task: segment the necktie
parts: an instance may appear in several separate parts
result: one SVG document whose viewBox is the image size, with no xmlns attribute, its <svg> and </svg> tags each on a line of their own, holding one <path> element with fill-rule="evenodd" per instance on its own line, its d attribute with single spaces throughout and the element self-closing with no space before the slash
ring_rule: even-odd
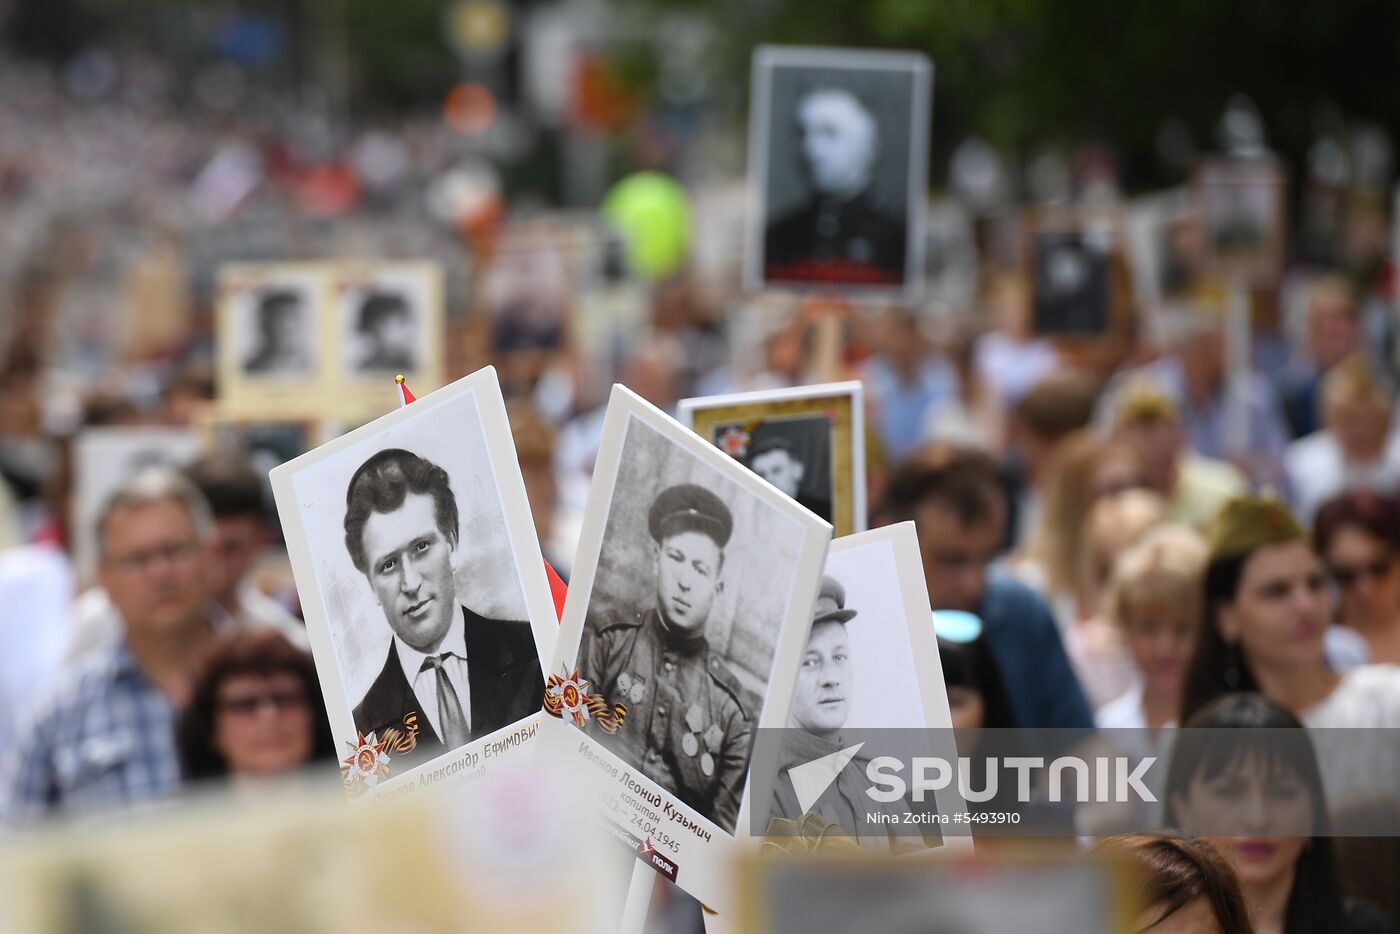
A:
<svg viewBox="0 0 1400 934">
<path fill-rule="evenodd" d="M 434 669 L 436 678 L 438 713 L 443 734 L 442 738 L 444 743 L 449 749 L 458 747 L 468 742 L 470 738 L 470 730 L 459 697 L 444 668 L 445 663 L 455 655 L 451 652 L 444 652 L 439 655 L 426 658 L 419 671 L 426 671 L 430 667 Z"/>
</svg>

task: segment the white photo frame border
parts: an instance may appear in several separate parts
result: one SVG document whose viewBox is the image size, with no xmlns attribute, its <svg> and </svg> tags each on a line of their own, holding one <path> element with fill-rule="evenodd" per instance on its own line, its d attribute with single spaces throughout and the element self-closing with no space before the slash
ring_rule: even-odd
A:
<svg viewBox="0 0 1400 934">
<path fill-rule="evenodd" d="M 556 628 L 553 602 L 496 371 L 490 365 L 334 439 L 270 471 L 273 492 L 299 594 L 323 698 L 338 751 L 345 752 L 344 743 L 358 735 L 353 713 L 354 704 L 346 691 L 315 563 L 293 483 L 298 473 L 374 438 L 385 430 L 468 395 L 474 395 L 487 448 L 486 453 L 504 515 L 508 543 L 511 547 L 541 670 L 553 652 Z M 367 793 L 368 798 L 414 788 L 416 780 L 437 772 L 444 781 L 468 770 L 451 768 L 476 757 L 472 771 L 530 746 L 543 712 L 536 712 L 497 731 L 439 755 L 407 771 L 391 775 Z M 505 745 L 508 740 L 513 745 L 490 754 L 492 744 Z"/>
<path fill-rule="evenodd" d="M 767 688 L 753 729 L 785 725 L 831 535 L 831 527 L 702 438 L 621 384 L 614 384 L 609 401 L 577 553 L 552 662 L 546 675 L 575 670 L 614 499 L 628 429 L 635 419 L 804 528 L 798 562 L 770 666 Z M 594 735 L 580 730 L 564 719 L 544 716 L 540 730 L 542 754 L 552 767 L 574 771 L 596 791 L 603 815 L 622 830 L 641 829 L 636 809 L 620 800 L 629 778 L 666 802 L 665 812 L 683 815 L 699 830 L 692 834 L 674 823 L 679 848 L 662 855 L 676 867 L 676 884 L 709 907 L 721 912 L 730 906 L 732 861 L 750 835 L 747 831 L 751 802 L 747 770 L 734 830 L 731 835 L 596 740 Z"/>
<path fill-rule="evenodd" d="M 826 284 L 769 283 L 763 278 L 762 257 L 767 191 L 766 169 L 771 141 L 769 137 L 773 69 L 780 67 L 826 68 L 836 70 L 909 71 L 911 76 L 910 153 L 907 184 L 907 236 L 904 281 L 897 287 L 843 286 L 838 289 L 849 296 L 917 303 L 921 297 L 925 279 L 923 265 L 928 168 L 928 150 L 934 66 L 927 54 L 911 51 L 859 50 L 830 47 L 761 45 L 754 51 L 751 69 L 749 138 L 748 143 L 748 216 L 742 280 L 748 292 L 778 289 L 807 293 L 830 293 L 834 287 Z"/>
</svg>

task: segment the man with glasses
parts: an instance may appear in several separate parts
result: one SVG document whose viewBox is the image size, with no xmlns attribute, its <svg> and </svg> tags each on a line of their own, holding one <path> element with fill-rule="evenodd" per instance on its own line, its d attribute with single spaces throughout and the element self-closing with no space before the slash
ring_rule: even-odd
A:
<svg viewBox="0 0 1400 934">
<path fill-rule="evenodd" d="M 0 764 L 0 809 L 6 822 L 24 822 L 55 812 L 76 815 L 167 796 L 180 785 L 180 770 L 174 735 L 177 712 L 190 698 L 192 668 L 215 645 L 218 635 L 206 615 L 208 551 L 211 520 L 205 499 L 182 474 L 167 468 L 147 468 L 126 481 L 108 501 L 98 519 L 99 579 L 123 623 L 118 637 L 94 648 L 58 679 Z"/>
<path fill-rule="evenodd" d="M 931 608 L 974 612 L 984 623 L 984 636 L 1004 676 L 1018 725 L 1024 728 L 1089 728 L 1094 725 L 1089 705 L 1067 659 L 1057 625 L 1045 600 L 1029 587 L 991 567 L 999 552 L 1007 517 L 1007 497 L 994 459 L 978 450 L 939 443 L 914 452 L 892 476 L 883 509 L 889 521 L 916 521 Z"/>
</svg>

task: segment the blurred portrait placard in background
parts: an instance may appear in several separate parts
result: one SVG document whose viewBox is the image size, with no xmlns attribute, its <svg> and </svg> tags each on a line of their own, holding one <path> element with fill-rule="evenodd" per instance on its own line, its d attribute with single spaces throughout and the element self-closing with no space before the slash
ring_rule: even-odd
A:
<svg viewBox="0 0 1400 934">
<path fill-rule="evenodd" d="M 382 391 L 386 381 L 401 373 L 414 387 L 435 385 L 441 377 L 440 363 L 443 328 L 440 271 L 430 263 L 375 263 L 371 264 L 344 264 L 336 269 L 333 287 L 334 319 L 340 338 L 339 369 L 346 383 L 370 385 Z"/>
<path fill-rule="evenodd" d="M 1284 258 L 1285 228 L 1285 178 L 1282 168 L 1270 158 L 1261 157 L 1256 159 L 1234 159 L 1222 158 L 1207 160 L 1197 169 L 1196 184 L 1204 233 L 1206 259 L 1211 270 L 1221 277 L 1263 281 L 1279 272 Z"/>
<path fill-rule="evenodd" d="M 552 601 L 494 369 L 484 369 L 273 470 L 272 482 L 333 733 L 351 749 L 412 737 L 387 749 L 389 769 L 366 783 L 381 789 L 426 764 L 436 778 L 469 780 L 482 773 L 482 742 L 505 737 L 511 750 L 531 739 L 544 688 L 540 660 L 552 645 L 555 623 Z"/>
<path fill-rule="evenodd" d="M 864 530 L 867 520 L 865 469 L 863 387 L 859 381 L 778 390 L 685 399 L 679 405 L 679 419 L 703 437 L 824 520 L 831 522 L 838 536 Z"/>
<path fill-rule="evenodd" d="M 282 416 L 334 418 L 357 423 L 392 406 L 394 377 L 402 373 L 417 393 L 424 394 L 440 386 L 443 376 L 444 317 L 441 268 L 429 262 L 343 261 L 327 263 L 232 264 L 221 269 L 219 296 L 218 408 L 228 415 L 265 417 L 270 410 Z"/>
<path fill-rule="evenodd" d="M 264 408 L 272 399 L 287 400 L 303 395 L 319 395 L 324 375 L 325 334 L 323 312 L 327 268 L 318 264 L 274 263 L 226 267 L 220 279 L 218 318 L 218 388 L 221 401 L 233 407 Z"/>
<path fill-rule="evenodd" d="M 749 288 L 780 287 L 886 293 L 914 300 L 923 286 L 922 256 L 932 72 L 929 60 L 921 54 L 762 46 L 755 54 L 751 93 L 749 155 L 752 214 L 746 277 Z"/>
</svg>

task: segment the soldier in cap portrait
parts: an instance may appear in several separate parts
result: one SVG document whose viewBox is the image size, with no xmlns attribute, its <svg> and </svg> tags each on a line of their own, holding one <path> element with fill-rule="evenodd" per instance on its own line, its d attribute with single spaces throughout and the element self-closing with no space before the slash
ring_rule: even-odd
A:
<svg viewBox="0 0 1400 934">
<path fill-rule="evenodd" d="M 706 626 L 716 599 L 724 589 L 725 548 L 733 531 L 733 515 L 714 492 L 693 484 L 679 484 L 659 493 L 647 514 L 656 580 L 654 605 L 639 608 L 632 616 L 589 626 L 580 655 L 583 673 L 605 698 L 628 706 L 626 721 L 618 733 L 599 737 L 612 751 L 727 832 L 735 828 L 752 738 L 752 726 L 741 701 L 738 683 L 706 640 Z"/>
<path fill-rule="evenodd" d="M 855 836 L 863 847 L 883 852 L 923 848 L 918 838 L 898 835 L 903 816 L 916 810 L 907 797 L 886 804 L 867 795 L 869 758 L 856 753 L 815 801 L 801 802 L 789 771 L 847 748 L 840 733 L 847 722 L 856 689 L 848 624 L 859 616 L 857 610 L 847 607 L 845 587 L 831 576 L 824 576 L 814 609 L 812 626 L 802 659 L 782 750 L 770 817 L 797 821 L 809 812 Z M 890 816 L 890 821 L 872 825 L 868 815 L 877 811 Z M 927 825 L 930 837 L 939 838 L 933 825 Z M 880 625 L 867 619 L 860 625 Z"/>
</svg>

